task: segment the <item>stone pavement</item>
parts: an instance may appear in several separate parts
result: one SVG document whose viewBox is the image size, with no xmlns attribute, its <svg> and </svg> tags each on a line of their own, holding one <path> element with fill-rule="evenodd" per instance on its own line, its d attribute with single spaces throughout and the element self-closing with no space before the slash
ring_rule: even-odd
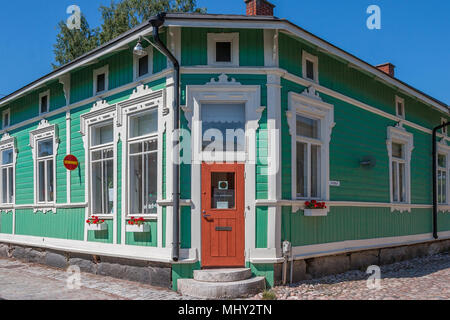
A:
<svg viewBox="0 0 450 320">
<path fill-rule="evenodd" d="M 63 270 L 35 264 L 21 262 L 16 260 L 0 258 L 0 299 L 11 300 L 183 300 L 190 298 L 184 297 L 168 289 L 155 288 L 151 286 L 114 278 L 86 273 L 80 273 L 80 289 L 75 289 L 71 290 L 67 285 L 67 279 L 72 275 Z M 77 283 L 70 280 L 71 284 Z"/>
<path fill-rule="evenodd" d="M 304 281 L 288 286 L 280 286 L 273 289 L 279 300 L 398 300 L 450 300 L 450 254 L 446 253 L 410 260 L 389 265 L 381 266 L 380 289 L 368 289 L 367 284 L 368 275 L 365 271 L 352 271 L 337 275 L 324 277 L 320 279 Z M 262 299 L 261 294 L 254 297 L 254 299 Z"/>
</svg>

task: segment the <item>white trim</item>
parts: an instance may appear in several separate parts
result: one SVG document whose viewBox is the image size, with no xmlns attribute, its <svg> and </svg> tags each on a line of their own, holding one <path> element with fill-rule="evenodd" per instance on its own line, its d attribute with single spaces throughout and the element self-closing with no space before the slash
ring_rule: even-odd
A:
<svg viewBox="0 0 450 320">
<path fill-rule="evenodd" d="M 34 173 L 33 178 L 34 176 L 33 186 L 34 184 L 34 201 L 35 207 L 34 212 L 41 211 L 45 213 L 49 211 L 56 213 L 55 205 L 57 197 L 57 182 L 56 169 L 57 165 L 56 160 L 58 152 L 59 142 L 58 127 L 55 125 L 51 125 L 48 121 L 44 119 L 38 125 L 37 129 L 30 131 L 30 146 L 32 150 Z M 54 187 L 53 196 L 53 201 L 49 201 L 39 202 L 38 197 L 39 182 L 38 175 L 38 142 L 41 140 L 47 139 L 52 137 L 53 141 L 53 152 L 52 156 L 53 164 L 53 189 Z"/>
<path fill-rule="evenodd" d="M 387 127 L 387 138 L 386 143 L 388 152 L 389 160 L 389 178 L 390 202 L 395 205 L 403 203 L 407 204 L 411 204 L 411 160 L 412 152 L 414 148 L 414 139 L 413 134 L 406 131 L 403 127 L 401 121 L 394 127 Z M 405 192 L 406 198 L 404 202 L 394 202 L 393 197 L 393 191 L 392 176 L 393 172 L 392 163 L 393 159 L 392 152 L 392 143 L 398 143 L 404 146 L 405 174 Z M 403 211 L 397 207 L 393 206 L 390 211 L 398 210 Z"/>
<path fill-rule="evenodd" d="M 231 66 L 238 67 L 239 65 L 239 33 L 207 33 L 207 47 L 208 61 L 208 65 L 222 66 L 226 66 L 231 67 Z M 220 62 L 216 61 L 216 42 L 230 42 L 231 46 L 231 62 Z"/>
<path fill-rule="evenodd" d="M 10 108 L 6 108 L 2 113 L 2 129 L 5 129 L 11 126 L 11 117 Z M 8 124 L 5 124 L 5 118 L 6 114 L 8 117 Z"/>
<path fill-rule="evenodd" d="M 133 81 L 141 81 L 153 73 L 153 47 L 150 45 L 143 50 L 147 52 L 148 67 L 148 71 L 147 74 L 146 74 L 139 76 L 139 60 L 144 57 L 141 57 L 134 54 L 133 55 Z"/>
<path fill-rule="evenodd" d="M 109 92 L 109 65 L 106 65 L 102 67 L 94 70 L 93 73 L 93 96 L 97 96 L 107 92 L 108 90 Z M 99 91 L 97 89 L 97 77 L 102 74 L 105 74 L 105 90 Z"/>
<path fill-rule="evenodd" d="M 198 182 L 201 175 L 201 165 L 204 160 L 203 153 L 201 147 L 202 132 L 201 127 L 201 105 L 205 102 L 238 102 L 245 103 L 246 113 L 246 134 L 245 174 L 246 178 L 245 189 L 245 205 L 246 209 L 245 222 L 245 247 L 247 251 L 255 247 L 255 205 L 254 207 L 256 188 L 255 166 L 256 160 L 256 131 L 259 127 L 259 121 L 265 108 L 261 106 L 261 87 L 252 85 L 242 85 L 238 83 L 233 79 L 228 80 L 228 75 L 222 74 L 217 82 L 215 79 L 205 85 L 194 85 L 186 87 L 186 101 L 187 105 L 183 108 L 185 112 L 184 115 L 190 124 L 191 132 L 191 178 L 192 214 L 191 232 L 192 238 L 192 248 L 198 248 L 201 253 L 201 186 Z M 250 256 L 246 254 L 247 259 Z M 216 158 L 216 161 L 221 159 Z"/>
<path fill-rule="evenodd" d="M 302 74 L 303 78 L 311 81 L 317 83 L 319 83 L 319 71 L 318 64 L 319 62 L 318 57 L 311 54 L 304 50 L 302 52 Z M 312 79 L 308 78 L 307 73 L 307 60 L 313 63 L 313 73 L 314 79 Z"/>
<path fill-rule="evenodd" d="M 279 66 L 279 62 L 278 43 L 279 35 L 278 30 L 276 30 L 264 29 L 264 66 L 267 67 L 277 67 Z"/>
<path fill-rule="evenodd" d="M 43 115 L 49 113 L 50 111 L 50 90 L 48 90 L 39 94 L 39 115 Z M 47 97 L 47 111 L 43 112 L 42 109 L 42 99 L 43 97 Z"/>
<path fill-rule="evenodd" d="M 330 170 L 329 161 L 329 147 L 332 131 L 335 125 L 334 118 L 334 106 L 330 104 L 323 102 L 319 95 L 315 91 L 313 87 L 309 87 L 301 94 L 293 92 L 289 92 L 288 97 L 288 111 L 286 112 L 291 138 L 291 175 L 292 199 L 298 199 L 297 192 L 297 182 L 295 177 L 297 177 L 297 163 L 296 159 L 297 149 L 297 134 L 296 129 L 297 115 L 302 115 L 314 119 L 320 120 L 320 138 L 321 144 L 320 153 L 320 185 L 319 200 L 325 201 L 329 201 L 329 176 Z M 307 195 L 303 200 L 310 200 L 309 191 Z M 293 207 L 293 211 L 298 210 L 298 207 Z"/>
<path fill-rule="evenodd" d="M 405 108 L 406 110 L 405 105 L 404 99 L 396 95 L 395 98 L 395 108 L 396 116 L 402 119 L 406 119 Z M 398 111 L 398 107 L 399 103 L 402 107 L 401 106 L 402 112 L 402 114 L 401 115 Z"/>
<path fill-rule="evenodd" d="M 437 144 L 437 151 L 438 155 L 441 154 L 445 156 L 446 158 L 446 166 L 445 170 L 446 174 L 446 202 L 444 203 L 439 203 L 438 201 L 438 211 L 443 212 L 449 212 L 450 210 L 450 205 L 449 207 L 450 201 L 450 192 L 449 187 L 450 179 L 449 175 L 450 171 L 450 147 L 447 143 L 445 139 L 441 139 Z M 437 169 L 440 170 L 439 164 L 437 162 Z M 438 179 L 436 182 L 439 183 Z M 435 160 L 438 161 L 438 158 Z"/>
</svg>

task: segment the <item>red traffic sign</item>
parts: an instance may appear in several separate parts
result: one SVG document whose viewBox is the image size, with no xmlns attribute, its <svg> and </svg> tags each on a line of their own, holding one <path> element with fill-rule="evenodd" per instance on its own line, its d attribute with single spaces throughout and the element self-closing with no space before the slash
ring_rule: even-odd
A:
<svg viewBox="0 0 450 320">
<path fill-rule="evenodd" d="M 67 155 L 64 159 L 64 165 L 68 171 L 69 170 L 72 171 L 77 169 L 79 164 L 78 160 L 75 156 L 71 155 Z"/>
</svg>

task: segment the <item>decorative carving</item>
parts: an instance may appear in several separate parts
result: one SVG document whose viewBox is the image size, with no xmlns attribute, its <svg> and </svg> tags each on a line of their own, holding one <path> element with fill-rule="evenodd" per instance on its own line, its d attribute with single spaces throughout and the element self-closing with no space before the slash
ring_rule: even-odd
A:
<svg viewBox="0 0 450 320">
<path fill-rule="evenodd" d="M 215 80 L 215 78 L 211 78 L 211 81 L 205 85 L 240 85 L 242 84 L 238 82 L 237 83 L 235 79 L 230 77 L 231 80 L 228 80 L 229 77 L 225 74 L 223 73 L 218 77 L 218 81 Z"/>
<path fill-rule="evenodd" d="M 314 86 L 309 86 L 309 87 L 305 89 L 302 93 L 302 95 L 308 96 L 308 97 L 322 101 L 322 99 L 319 94 L 316 90 Z"/>
<path fill-rule="evenodd" d="M 109 105 L 106 100 L 99 100 L 95 102 L 91 110 L 92 111 L 103 109 L 109 106 Z"/>
<path fill-rule="evenodd" d="M 60 82 L 63 86 L 64 95 L 66 100 L 66 105 L 68 106 L 70 103 L 70 86 L 71 80 L 70 75 L 69 73 L 64 75 L 59 78 L 59 84 Z"/>
</svg>

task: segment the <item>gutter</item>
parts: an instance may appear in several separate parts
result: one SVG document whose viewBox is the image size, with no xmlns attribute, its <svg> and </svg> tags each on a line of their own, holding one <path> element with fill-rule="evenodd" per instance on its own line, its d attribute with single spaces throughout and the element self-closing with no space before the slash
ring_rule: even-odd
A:
<svg viewBox="0 0 450 320">
<path fill-rule="evenodd" d="M 433 160 L 432 167 L 433 183 L 432 187 L 433 193 L 433 235 L 434 239 L 438 239 L 438 225 L 437 221 L 438 217 L 437 215 L 438 211 L 437 188 L 437 144 L 436 139 L 437 135 L 437 131 L 441 129 L 450 125 L 450 122 L 446 122 L 434 128 L 432 132 L 432 162 Z"/>
<path fill-rule="evenodd" d="M 165 22 L 166 13 L 160 13 L 149 21 L 153 28 L 153 38 L 155 42 L 155 46 L 172 62 L 174 69 L 175 76 L 174 77 L 174 92 L 175 90 L 173 108 L 174 115 L 173 142 L 173 149 L 176 151 L 179 139 L 180 115 L 179 117 L 180 101 L 180 65 L 178 61 L 161 40 L 159 36 L 159 29 Z M 179 154 L 174 152 L 173 159 L 173 209 L 174 213 L 173 226 L 172 261 L 177 262 L 180 257 L 180 227 L 179 223 L 180 219 L 180 203 L 179 180 L 180 173 L 179 172 L 180 168 L 179 163 Z"/>
</svg>

